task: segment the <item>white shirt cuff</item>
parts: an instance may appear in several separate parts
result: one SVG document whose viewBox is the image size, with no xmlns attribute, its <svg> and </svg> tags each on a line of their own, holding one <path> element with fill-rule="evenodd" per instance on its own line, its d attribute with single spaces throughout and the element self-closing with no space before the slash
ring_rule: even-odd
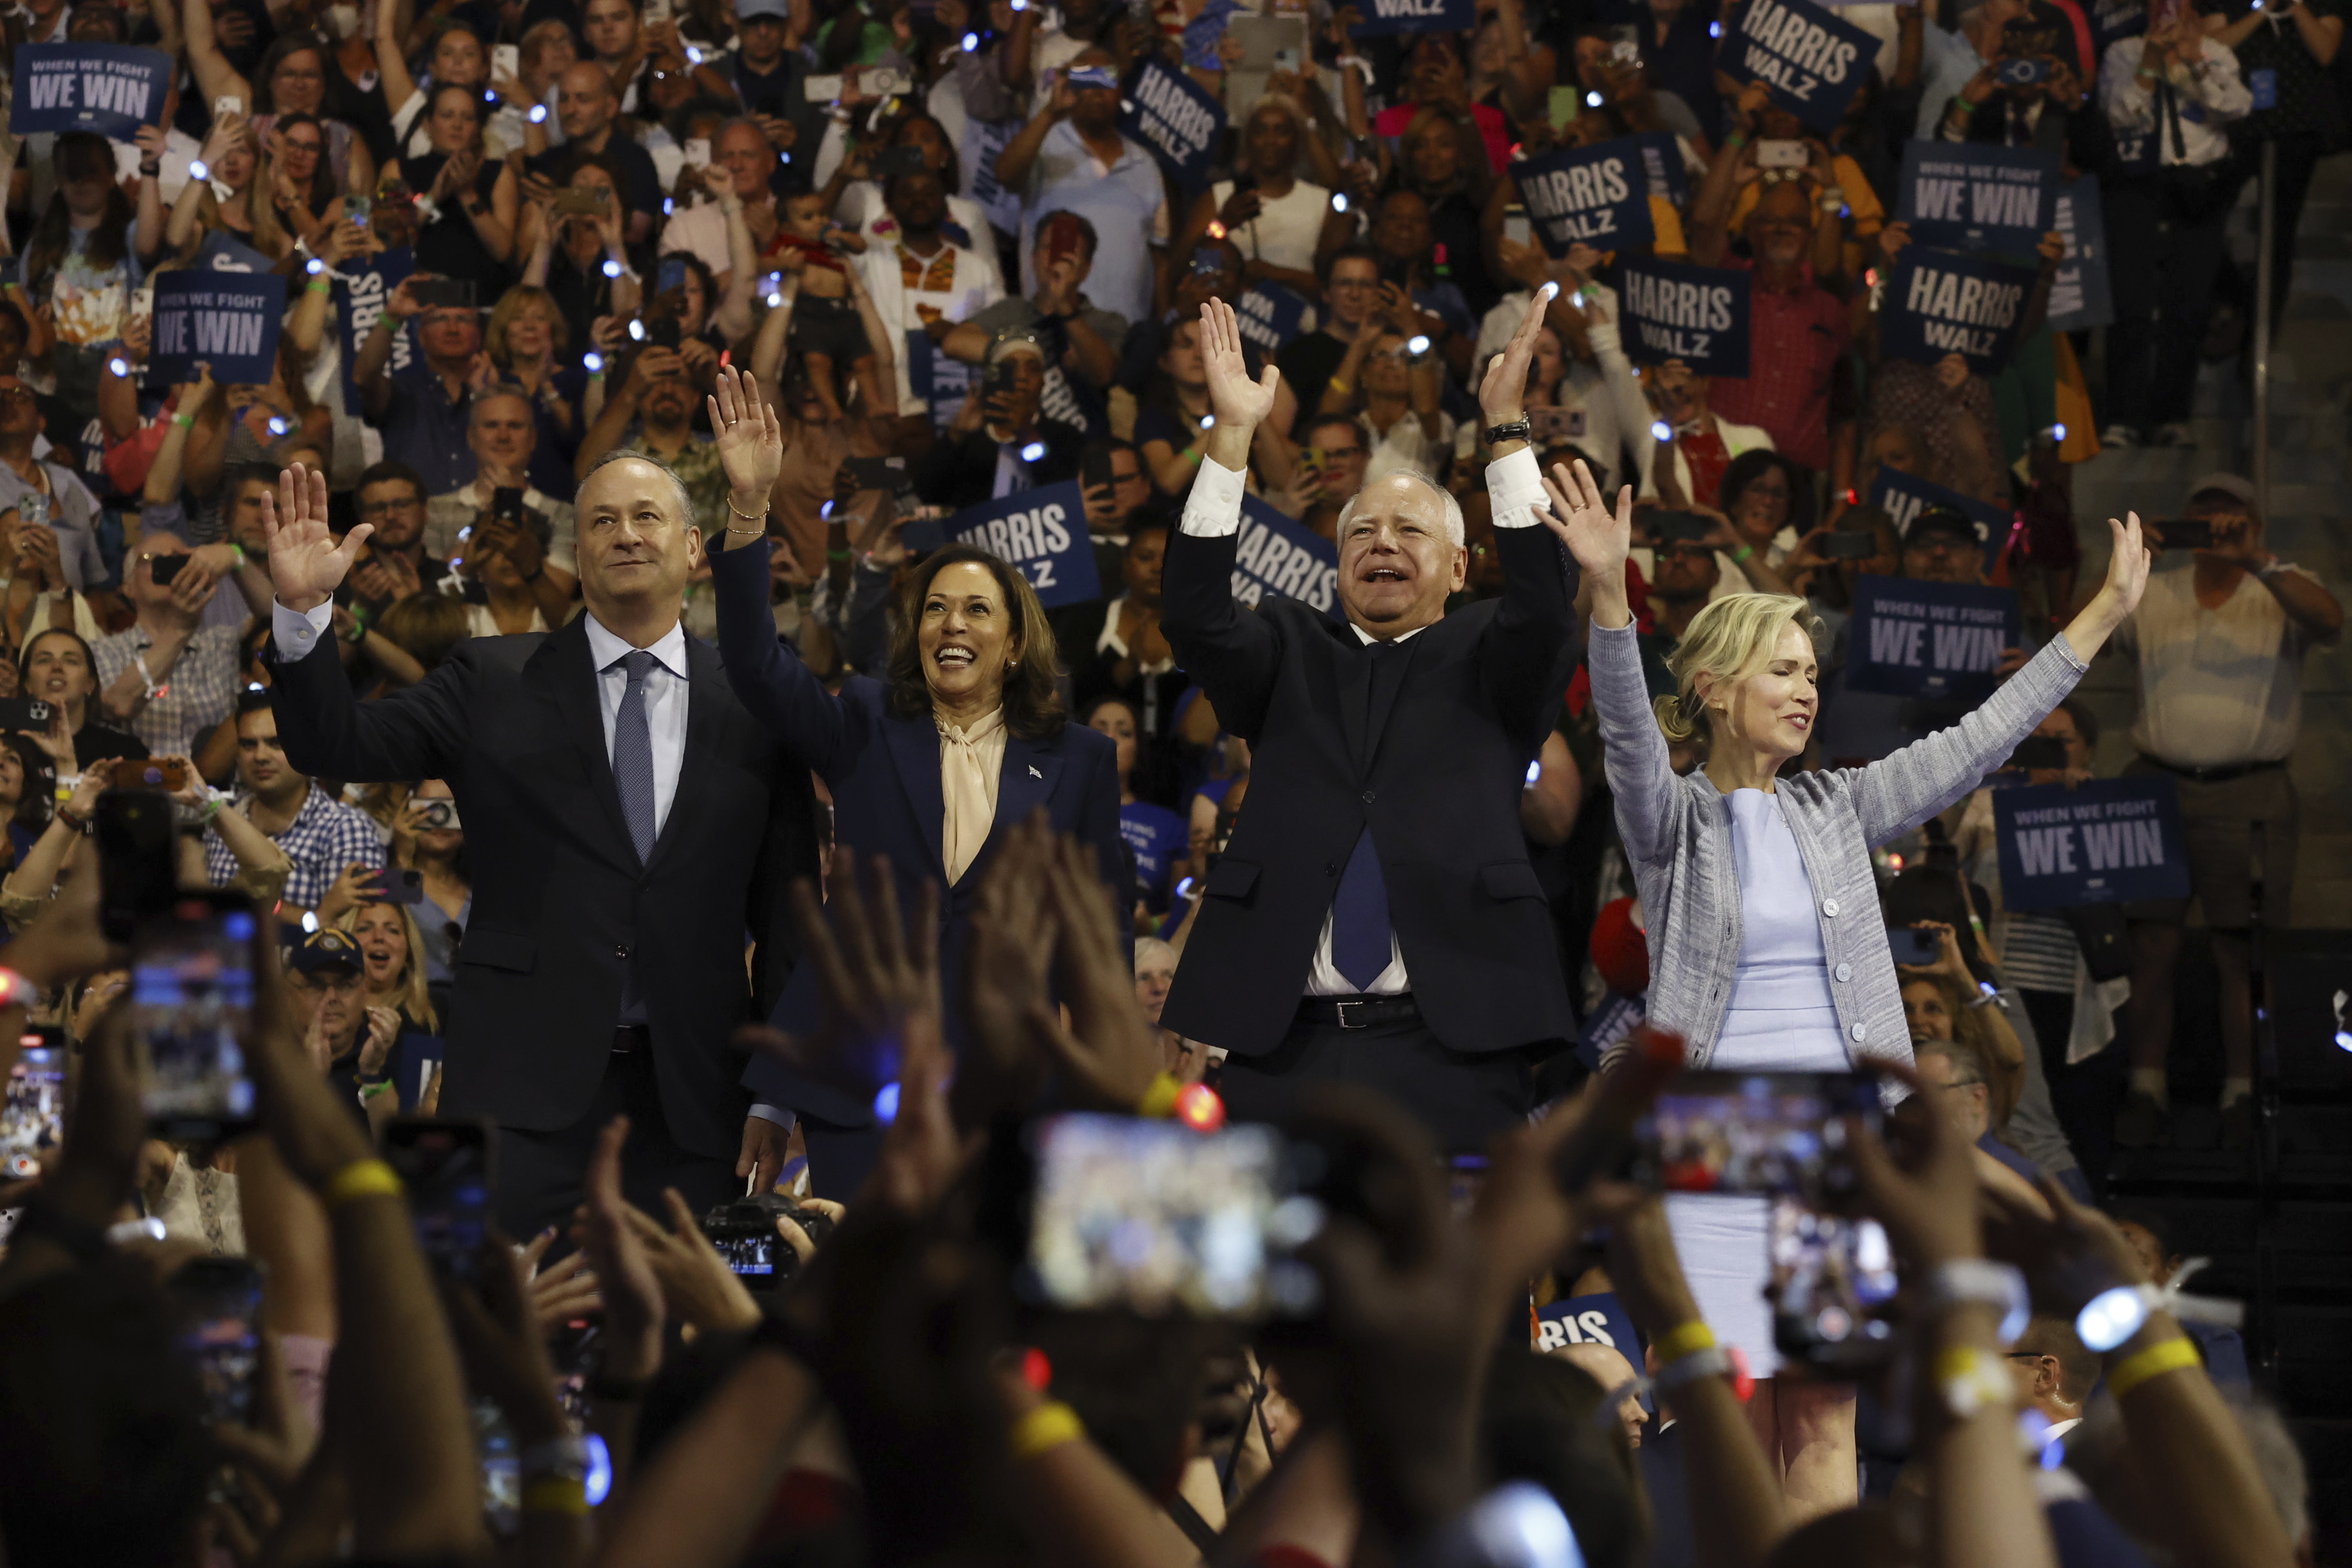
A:
<svg viewBox="0 0 2352 1568">
<path fill-rule="evenodd" d="M 1244 476 L 1204 456 L 1189 494 L 1180 528 L 1185 535 L 1210 537 L 1232 536 L 1239 528 Z"/>
<path fill-rule="evenodd" d="M 794 1112 L 763 1102 L 756 1102 L 750 1107 L 749 1115 L 777 1124 L 787 1130 L 793 1126 L 796 1119 Z"/>
<path fill-rule="evenodd" d="M 309 612 L 296 612 L 273 599 L 273 638 L 283 658 L 291 661 L 306 657 L 321 637 L 326 634 L 331 622 L 332 601 L 323 603 Z"/>
<path fill-rule="evenodd" d="M 1497 458 L 1487 465 L 1486 475 L 1494 526 L 1499 529 L 1536 526 L 1536 510 L 1549 504 L 1543 486 L 1540 464 L 1532 447 L 1523 447 L 1518 450 Z"/>
</svg>

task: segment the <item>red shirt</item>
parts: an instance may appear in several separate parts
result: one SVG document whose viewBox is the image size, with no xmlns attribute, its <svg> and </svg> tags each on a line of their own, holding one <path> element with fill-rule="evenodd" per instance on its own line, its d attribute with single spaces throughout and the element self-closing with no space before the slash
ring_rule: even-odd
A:
<svg viewBox="0 0 2352 1568">
<path fill-rule="evenodd" d="M 1486 149 L 1491 171 L 1498 172 L 1508 166 L 1511 142 L 1507 123 L 1501 112 L 1487 104 L 1473 103 L 1470 112 Z M 1373 134 L 1387 138 L 1401 138 L 1423 105 L 1406 102 L 1385 109 L 1373 118 Z"/>
<path fill-rule="evenodd" d="M 1829 414 L 1834 369 L 1848 344 L 1847 304 L 1812 284 L 1809 267 L 1804 282 L 1795 290 L 1783 292 L 1751 287 L 1750 374 L 1743 379 L 1715 379 L 1710 395 L 1711 410 L 1727 421 L 1762 426 L 1771 437 L 1776 448 L 1794 461 L 1820 472 L 1830 463 Z M 1725 264 L 1753 272 L 1752 262 L 1735 258 Z"/>
</svg>

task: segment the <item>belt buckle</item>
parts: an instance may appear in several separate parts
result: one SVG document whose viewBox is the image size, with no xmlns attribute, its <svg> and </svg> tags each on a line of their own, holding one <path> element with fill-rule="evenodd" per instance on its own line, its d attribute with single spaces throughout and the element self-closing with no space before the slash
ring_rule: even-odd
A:
<svg viewBox="0 0 2352 1568">
<path fill-rule="evenodd" d="M 1369 1024 L 1350 1020 L 1349 1008 L 1360 1008 L 1368 1005 L 1361 999 L 1338 1000 L 1334 1005 L 1338 1026 L 1343 1029 L 1359 1029 L 1369 1027 Z"/>
</svg>

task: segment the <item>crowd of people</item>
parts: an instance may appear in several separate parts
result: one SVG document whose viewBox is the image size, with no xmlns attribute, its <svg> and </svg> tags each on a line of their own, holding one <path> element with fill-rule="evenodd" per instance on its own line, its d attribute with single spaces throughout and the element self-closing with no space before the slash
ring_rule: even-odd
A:
<svg viewBox="0 0 2352 1568">
<path fill-rule="evenodd" d="M 2268 547 L 2254 486 L 2225 471 L 2077 523 L 2069 470 L 2105 447 L 2185 444 L 2194 377 L 2252 311 L 2221 239 L 2266 145 L 2287 235 L 2319 158 L 2345 142 L 2341 0 L 2000 0 L 1840 9 L 1878 48 L 1835 130 L 1723 68 L 1740 0 L 1481 0 L 1465 32 L 1328 5 L 907 0 L 40 2 L 0 18 L 8 44 L 132 45 L 169 62 L 159 124 L 7 136 L 0 344 L 1 1038 L 34 1045 L 10 1080 L 0 1340 L 0 1540 L 9 1562 L 1343 1563 L 2285 1564 L 2312 1549 L 2300 1458 L 2151 1213 L 2101 1210 L 2115 1148 L 2253 1141 L 2258 939 L 2293 907 L 2302 660 L 2343 629 L 2330 587 Z M 1081 1112 L 1283 1131 L 1307 1204 L 1282 1206 L 1255 1310 L 1158 1318 L 1056 1310 L 1007 1228 L 1001 1189 L 1043 1147 L 1029 1118 Z M 1909 142 L 2042 149 L 2100 203 L 2114 318 L 2100 332 L 2049 325 L 2068 237 L 2048 233 L 2002 365 L 1885 352 L 1884 287 L 1914 241 L 1896 186 Z M 130 797 L 169 811 L 177 878 L 262 919 L 237 1137 L 191 1136 L 142 1114 L 150 969 L 100 910 Z M 1650 1100 L 1682 1069 L 1867 1077 L 1885 1113 L 1840 1120 L 1850 1203 L 1792 1225 L 1777 1197 L 1641 1190 L 1622 1156 Z M 1998 793 L 2094 780 L 2100 726 L 2071 688 L 2102 657 L 2136 672 L 2127 766 L 2176 800 L 2188 896 L 2010 909 Z M 1895 695 L 1864 670 L 1873 600 L 1896 584 L 1984 595 L 2014 629 L 1988 696 Z M 268 381 L 157 380 L 155 278 L 183 268 L 283 282 Z M 1650 243 L 1608 252 L 1532 229 L 1514 165 L 1615 142 L 1650 174 Z M 1745 274 L 1748 375 L 1710 375 L 1637 338 L 1626 268 L 1650 261 Z M 482 1129 L 490 1224 L 462 1248 L 385 1162 L 418 1127 Z M 1066 486 L 1084 597 L 959 523 Z M 184 1322 L 197 1284 L 251 1259 L 250 1352 L 227 1376 Z M 1146 72 L 1224 108 L 1201 165 L 1181 165 L 1136 117 Z M 1834 1341 L 1869 1354 L 1807 1365 L 1783 1320 L 1798 1281 L 1866 1293 Z M 2176 1043 L 2173 994 L 2193 910 L 2220 969 L 2220 1040 Z M 2219 1118 L 2173 1101 L 2184 1049 L 2220 1059 Z M 1821 1260 L 1867 1224 L 1885 1300 Z"/>
</svg>

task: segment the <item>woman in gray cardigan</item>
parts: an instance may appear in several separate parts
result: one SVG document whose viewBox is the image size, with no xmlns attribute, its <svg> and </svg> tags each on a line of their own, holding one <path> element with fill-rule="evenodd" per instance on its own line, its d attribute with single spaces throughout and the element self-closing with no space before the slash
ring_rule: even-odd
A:
<svg viewBox="0 0 2352 1568">
<path fill-rule="evenodd" d="M 1851 1071 L 1867 1056 L 1910 1061 L 1907 1028 L 1879 904 L 1870 852 L 1962 798 L 2068 693 L 2102 644 L 2138 601 L 2149 565 L 2137 518 L 2111 525 L 2115 548 L 2105 584 L 2071 625 L 1965 720 L 1862 770 L 1780 773 L 1806 747 L 1819 711 L 1814 619 L 1803 599 L 1759 594 L 1733 595 L 1705 606 L 1667 662 L 1679 689 L 1649 704 L 1624 583 L 1633 491 L 1622 490 L 1613 514 L 1581 462 L 1547 487 L 1593 598 L 1588 663 L 1621 837 L 1646 911 L 1652 966 L 1648 1021 L 1685 1037 L 1691 1067 L 1754 1071 Z M 1762 1288 L 1766 1268 L 1765 1199 L 1676 1195 L 1668 1201 L 1678 1249 L 1703 1312 L 1723 1342 L 1740 1344 L 1759 1380 L 1778 1367 Z M 1857 1489 L 1850 1386 L 1761 1380 L 1751 1409 L 1781 1469 L 1784 1490 L 1798 1517 L 1852 1504 Z M 1707 763 L 1683 778 L 1671 771 L 1668 743 L 1706 734 Z"/>
</svg>

